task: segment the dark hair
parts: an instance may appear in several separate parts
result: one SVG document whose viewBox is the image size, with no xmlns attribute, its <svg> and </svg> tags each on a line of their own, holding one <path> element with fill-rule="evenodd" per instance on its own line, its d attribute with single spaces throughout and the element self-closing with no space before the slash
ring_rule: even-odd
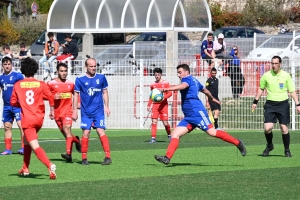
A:
<svg viewBox="0 0 300 200">
<path fill-rule="evenodd" d="M 60 67 L 63 67 L 68 68 L 67 64 L 63 63 L 59 63 L 56 68 L 57 70 L 58 71 Z"/>
<path fill-rule="evenodd" d="M 274 56 L 273 55 L 272 60 L 274 59 L 278 59 L 280 64 L 281 62 L 282 64 L 282 60 L 280 56 Z"/>
<path fill-rule="evenodd" d="M 12 63 L 12 59 L 9 57 L 5 57 L 2 59 L 2 63 L 7 63 L 8 62 Z"/>
<path fill-rule="evenodd" d="M 180 67 L 181 68 L 184 70 L 189 72 L 190 74 L 190 70 L 189 65 L 185 64 L 182 64 L 177 66 L 177 71 Z"/>
<path fill-rule="evenodd" d="M 48 32 L 47 36 L 50 38 L 50 37 L 54 37 L 54 33 L 52 32 Z"/>
<path fill-rule="evenodd" d="M 21 69 L 20 69 L 22 73 L 23 74 L 27 77 L 35 76 L 33 75 L 36 73 L 37 73 L 39 67 L 38 63 L 33 59 L 28 57 L 24 59 L 23 60 L 21 63 Z"/>
<path fill-rule="evenodd" d="M 23 43 L 21 43 L 20 46 L 20 48 L 25 48 L 27 46 Z"/>
<path fill-rule="evenodd" d="M 72 39 L 72 36 L 69 34 L 65 34 L 64 38 L 67 38 Z"/>
<path fill-rule="evenodd" d="M 218 70 L 214 67 L 212 67 L 211 70 L 211 72 L 216 72 Z"/>
<path fill-rule="evenodd" d="M 207 38 L 209 36 L 213 36 L 213 33 L 208 33 Z"/>
<path fill-rule="evenodd" d="M 154 73 L 158 73 L 162 74 L 162 69 L 160 68 L 155 68 L 153 72 Z"/>
<path fill-rule="evenodd" d="M 93 58 L 89 58 L 87 59 L 86 58 L 85 65 L 86 66 L 88 66 L 87 61 L 88 63 L 88 60 L 92 60 L 97 61 Z"/>
<path fill-rule="evenodd" d="M 3 48 L 3 50 L 8 49 L 10 50 L 10 46 L 8 45 L 4 45 Z"/>
</svg>

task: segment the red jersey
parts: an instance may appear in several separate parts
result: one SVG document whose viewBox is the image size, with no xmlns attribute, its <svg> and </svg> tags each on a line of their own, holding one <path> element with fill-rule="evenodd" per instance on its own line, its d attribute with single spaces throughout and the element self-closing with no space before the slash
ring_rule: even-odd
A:
<svg viewBox="0 0 300 200">
<path fill-rule="evenodd" d="M 45 112 L 44 98 L 48 98 L 50 106 L 54 106 L 54 99 L 52 94 L 47 84 L 34 78 L 24 78 L 26 79 L 16 82 L 14 86 L 13 91 L 10 102 L 12 106 L 21 107 L 22 127 L 25 128 L 30 128 L 41 127 L 43 123 Z"/>
<path fill-rule="evenodd" d="M 157 106 L 164 105 L 168 104 L 167 99 L 172 96 L 172 92 L 170 91 L 168 91 L 164 93 L 164 100 L 158 103 L 153 102 L 149 97 L 148 107 L 149 106 L 153 103 L 153 106 Z M 170 86 L 168 81 L 163 80 L 163 81 L 158 83 L 156 82 L 152 83 L 150 86 L 150 90 L 153 90 L 155 88 L 159 88 L 157 89 L 164 88 L 169 88 Z"/>
<path fill-rule="evenodd" d="M 48 82 L 48 85 L 52 94 L 54 97 L 54 107 L 55 117 L 56 119 L 60 117 L 60 116 L 64 117 L 63 116 L 72 114 L 72 98 L 74 91 L 74 84 L 72 81 L 68 80 L 67 80 L 64 82 L 58 81 L 55 79 L 53 80 Z"/>
</svg>

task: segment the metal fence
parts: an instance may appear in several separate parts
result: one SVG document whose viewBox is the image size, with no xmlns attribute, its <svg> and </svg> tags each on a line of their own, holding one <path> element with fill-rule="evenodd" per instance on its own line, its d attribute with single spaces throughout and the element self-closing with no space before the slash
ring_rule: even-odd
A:
<svg viewBox="0 0 300 200">
<path fill-rule="evenodd" d="M 130 129 L 149 128 L 151 123 L 151 119 L 146 119 L 148 113 L 146 107 L 150 90 L 149 85 L 155 80 L 153 76 L 153 68 L 160 67 L 163 69 L 163 78 L 170 82 L 171 86 L 177 84 L 181 81 L 177 78 L 176 67 L 179 64 L 186 63 L 190 65 L 192 74 L 204 85 L 209 75 L 209 71 L 214 65 L 209 65 L 207 61 L 203 60 L 199 57 L 201 41 L 195 42 L 186 42 L 178 45 L 178 59 L 172 60 L 173 66 L 167 66 L 166 54 L 165 43 L 139 43 L 134 47 L 129 45 L 115 46 L 101 46 L 95 47 L 95 57 L 98 63 L 97 72 L 106 74 L 109 85 L 109 90 L 111 115 L 107 120 L 107 124 L 108 128 L 123 128 Z M 264 94 L 259 102 L 257 110 L 252 114 L 251 107 L 253 99 L 259 86 L 259 79 L 266 71 L 270 70 L 270 57 L 264 60 L 258 59 L 241 58 L 240 70 L 242 75 L 235 75 L 228 73 L 230 66 L 230 60 L 226 61 L 224 60 L 222 65 L 216 66 L 218 70 L 219 86 L 219 95 L 221 102 L 222 109 L 219 121 L 219 127 L 226 129 L 263 129 L 263 103 L 266 98 Z M 180 93 L 174 92 L 172 97 L 169 100 L 169 120 L 173 128 L 183 116 L 181 110 L 180 97 Z M 300 62 L 300 58 L 297 57 L 297 49 L 293 50 L 294 55 L 290 57 L 292 62 L 283 65 L 283 69 L 291 73 L 295 83 L 298 95 L 300 91 L 300 66 L 296 64 Z M 250 50 L 253 50 L 255 42 L 239 38 L 231 41 L 226 39 L 227 44 L 233 44 L 239 46 L 244 55 L 249 54 Z M 70 77 L 73 81 L 79 75 L 85 73 L 84 60 L 70 61 L 71 75 Z M 291 99 L 291 117 L 292 121 L 291 125 L 295 130 L 300 128 L 299 117 L 295 112 Z M 44 127 L 51 127 L 56 128 L 55 122 L 47 118 L 49 110 L 48 105 L 44 123 Z M 259 35 L 256 39 L 256 46 L 270 36 Z M 41 68 L 36 77 L 42 81 L 43 76 Z M 15 69 L 18 70 L 20 64 L 14 60 Z M 205 103 L 205 95 L 199 94 L 200 99 Z M 79 119 L 73 126 L 78 128 L 80 125 Z M 159 122 L 159 129 L 164 127 Z M 287 36 L 282 36 L 284 41 Z M 146 122 L 143 127 L 144 119 Z"/>
</svg>

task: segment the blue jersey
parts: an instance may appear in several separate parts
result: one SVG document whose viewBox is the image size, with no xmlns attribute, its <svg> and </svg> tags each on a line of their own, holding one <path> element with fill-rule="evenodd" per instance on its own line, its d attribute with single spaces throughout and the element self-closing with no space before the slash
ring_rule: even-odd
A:
<svg viewBox="0 0 300 200">
<path fill-rule="evenodd" d="M 24 78 L 24 77 L 21 73 L 13 71 L 12 72 L 8 74 L 4 74 L 0 75 L 0 86 L 2 91 L 2 95 L 4 103 L 4 106 L 10 106 L 10 100 L 11 98 L 14 85 L 17 81 L 25 79 Z"/>
<path fill-rule="evenodd" d="M 180 91 L 181 95 L 182 105 L 182 110 L 185 116 L 190 116 L 194 114 L 194 112 L 198 112 L 200 110 L 205 110 L 205 109 L 201 101 L 198 96 L 198 93 L 204 89 L 204 87 L 197 79 L 190 75 L 182 79 L 182 82 L 184 82 L 188 84 L 188 87 L 185 89 Z"/>
<path fill-rule="evenodd" d="M 81 106 L 81 115 L 84 116 L 95 116 L 97 115 L 104 110 L 103 96 L 103 89 L 107 89 L 108 85 L 106 77 L 102 74 L 95 74 L 95 76 L 93 77 L 89 77 L 85 75 L 83 76 L 77 77 L 75 81 L 75 87 L 74 91 L 79 93 L 80 94 Z"/>
</svg>

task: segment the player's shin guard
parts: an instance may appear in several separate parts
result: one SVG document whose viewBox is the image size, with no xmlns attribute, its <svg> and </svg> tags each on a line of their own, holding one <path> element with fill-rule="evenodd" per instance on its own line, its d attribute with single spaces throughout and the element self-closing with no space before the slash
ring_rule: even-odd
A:
<svg viewBox="0 0 300 200">
<path fill-rule="evenodd" d="M 72 146 L 73 138 L 71 137 L 67 137 L 66 140 L 66 154 L 67 154 L 71 155 L 72 153 Z"/>
<path fill-rule="evenodd" d="M 167 133 L 167 135 L 170 135 L 171 133 L 171 129 L 169 124 L 165 126 L 165 129 Z"/>
<path fill-rule="evenodd" d="M 170 160 L 173 156 L 173 155 L 178 147 L 179 145 L 179 139 L 177 138 L 172 138 L 169 144 L 167 150 L 166 155 Z"/>
<path fill-rule="evenodd" d="M 108 137 L 105 135 L 104 135 L 100 137 L 100 139 L 103 149 L 105 153 L 105 157 L 111 158 L 110 157 L 110 149 Z"/>
<path fill-rule="evenodd" d="M 89 142 L 89 138 L 87 138 L 82 136 L 81 145 L 82 159 L 87 159 L 88 146 Z"/>
<path fill-rule="evenodd" d="M 152 138 L 156 138 L 157 128 L 157 124 L 152 124 L 151 127 L 151 134 Z"/>
<path fill-rule="evenodd" d="M 235 138 L 228 133 L 222 130 L 216 130 L 217 131 L 216 134 L 215 138 L 216 137 L 222 139 L 222 140 L 227 142 L 230 143 L 234 144 L 236 147 L 239 143 L 239 140 Z"/>
<path fill-rule="evenodd" d="M 12 138 L 6 138 L 4 139 L 5 145 L 5 149 L 8 150 L 12 150 Z"/>
<path fill-rule="evenodd" d="M 46 166 L 48 167 L 46 168 L 50 168 L 51 163 L 50 162 L 50 161 L 45 152 L 41 147 L 39 147 L 34 150 L 34 151 L 38 159 Z"/>
<path fill-rule="evenodd" d="M 24 145 L 24 150 L 23 165 L 23 169 L 29 168 L 31 155 L 32 149 L 30 145 Z"/>
</svg>

